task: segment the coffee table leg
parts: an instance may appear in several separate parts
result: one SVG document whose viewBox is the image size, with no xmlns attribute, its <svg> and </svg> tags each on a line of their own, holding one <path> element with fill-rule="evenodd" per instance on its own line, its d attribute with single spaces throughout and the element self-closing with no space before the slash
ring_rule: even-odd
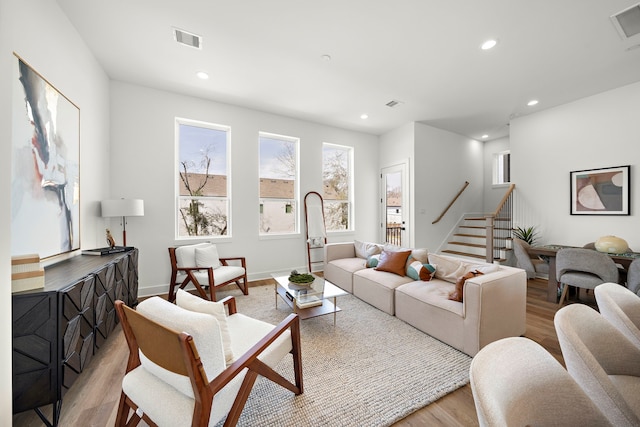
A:
<svg viewBox="0 0 640 427">
<path fill-rule="evenodd" d="M 337 313 L 336 306 L 336 297 L 333 297 L 334 310 L 333 315 L 334 319 L 333 320 L 334 328 L 336 324 L 336 311 Z"/>
</svg>

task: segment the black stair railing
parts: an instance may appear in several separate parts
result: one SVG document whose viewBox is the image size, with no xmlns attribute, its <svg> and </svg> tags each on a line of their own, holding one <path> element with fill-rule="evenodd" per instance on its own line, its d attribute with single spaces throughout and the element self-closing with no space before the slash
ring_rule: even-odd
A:
<svg viewBox="0 0 640 427">
<path fill-rule="evenodd" d="M 492 263 L 493 261 L 501 258 L 501 251 L 506 247 L 506 243 L 511 237 L 513 226 L 513 201 L 515 184 L 511 184 L 494 212 L 485 215 L 486 231 L 486 261 Z"/>
</svg>

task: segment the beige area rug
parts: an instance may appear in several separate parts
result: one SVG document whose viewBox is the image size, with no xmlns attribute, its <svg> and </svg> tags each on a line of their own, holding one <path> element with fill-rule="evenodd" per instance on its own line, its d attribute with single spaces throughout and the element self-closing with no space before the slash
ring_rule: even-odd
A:
<svg viewBox="0 0 640 427">
<path fill-rule="evenodd" d="M 336 327 L 333 323 L 333 314 L 301 321 L 301 329 L 304 393 L 299 396 L 261 377 L 255 384 L 238 424 L 238 426 L 388 426 L 469 382 L 469 369 L 471 357 L 425 334 L 394 317 L 382 312 L 350 295 L 336 299 L 341 310 L 337 315 Z M 283 300 L 278 299 L 278 309 L 275 308 L 274 285 L 251 287 L 249 296 L 245 296 L 237 289 L 218 293 L 218 299 L 227 295 L 235 295 L 239 312 L 275 324 L 292 312 Z M 292 359 L 287 356 L 278 367 L 278 371 L 289 380 L 293 379 Z"/>
</svg>

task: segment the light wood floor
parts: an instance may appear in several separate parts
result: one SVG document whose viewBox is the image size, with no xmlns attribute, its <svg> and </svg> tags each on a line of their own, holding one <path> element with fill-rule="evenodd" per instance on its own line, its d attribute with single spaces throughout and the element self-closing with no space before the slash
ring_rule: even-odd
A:
<svg viewBox="0 0 640 427">
<path fill-rule="evenodd" d="M 89 366 L 78 379 L 64 398 L 59 425 L 63 427 L 113 426 L 120 392 L 120 383 L 124 373 L 128 353 L 124 337 L 119 327 L 108 340 L 106 344 L 94 357 Z M 393 427 L 438 426 L 474 426 L 478 425 L 471 389 L 468 385 L 451 393 L 400 421 Z M 525 336 L 539 343 L 563 364 L 562 356 L 553 324 L 553 317 L 557 309 L 557 305 L 546 301 L 546 280 L 535 279 L 528 282 L 527 312 L 527 331 Z M 42 426 L 42 422 L 32 410 L 13 416 L 13 425 L 17 427 Z M 586 296 L 583 290 L 580 301 L 595 306 L 592 292 Z M 255 281 L 250 286 L 262 285 L 271 281 Z M 52 410 L 46 407 L 43 411 L 50 419 Z"/>
</svg>

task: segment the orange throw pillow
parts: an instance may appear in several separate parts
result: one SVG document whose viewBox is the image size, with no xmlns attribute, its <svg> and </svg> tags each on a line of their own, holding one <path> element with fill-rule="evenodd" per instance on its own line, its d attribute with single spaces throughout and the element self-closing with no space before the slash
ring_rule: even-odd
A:
<svg viewBox="0 0 640 427">
<path fill-rule="evenodd" d="M 404 277 L 406 270 L 406 263 L 408 258 L 411 254 L 411 251 L 406 251 L 392 252 L 382 251 L 377 265 L 374 270 L 390 272 Z"/>
<path fill-rule="evenodd" d="M 471 272 L 466 273 L 465 275 L 457 279 L 455 287 L 455 291 L 450 293 L 448 299 L 459 302 L 463 302 L 463 290 L 466 280 L 483 274 L 482 272 L 476 270 Z"/>
</svg>

